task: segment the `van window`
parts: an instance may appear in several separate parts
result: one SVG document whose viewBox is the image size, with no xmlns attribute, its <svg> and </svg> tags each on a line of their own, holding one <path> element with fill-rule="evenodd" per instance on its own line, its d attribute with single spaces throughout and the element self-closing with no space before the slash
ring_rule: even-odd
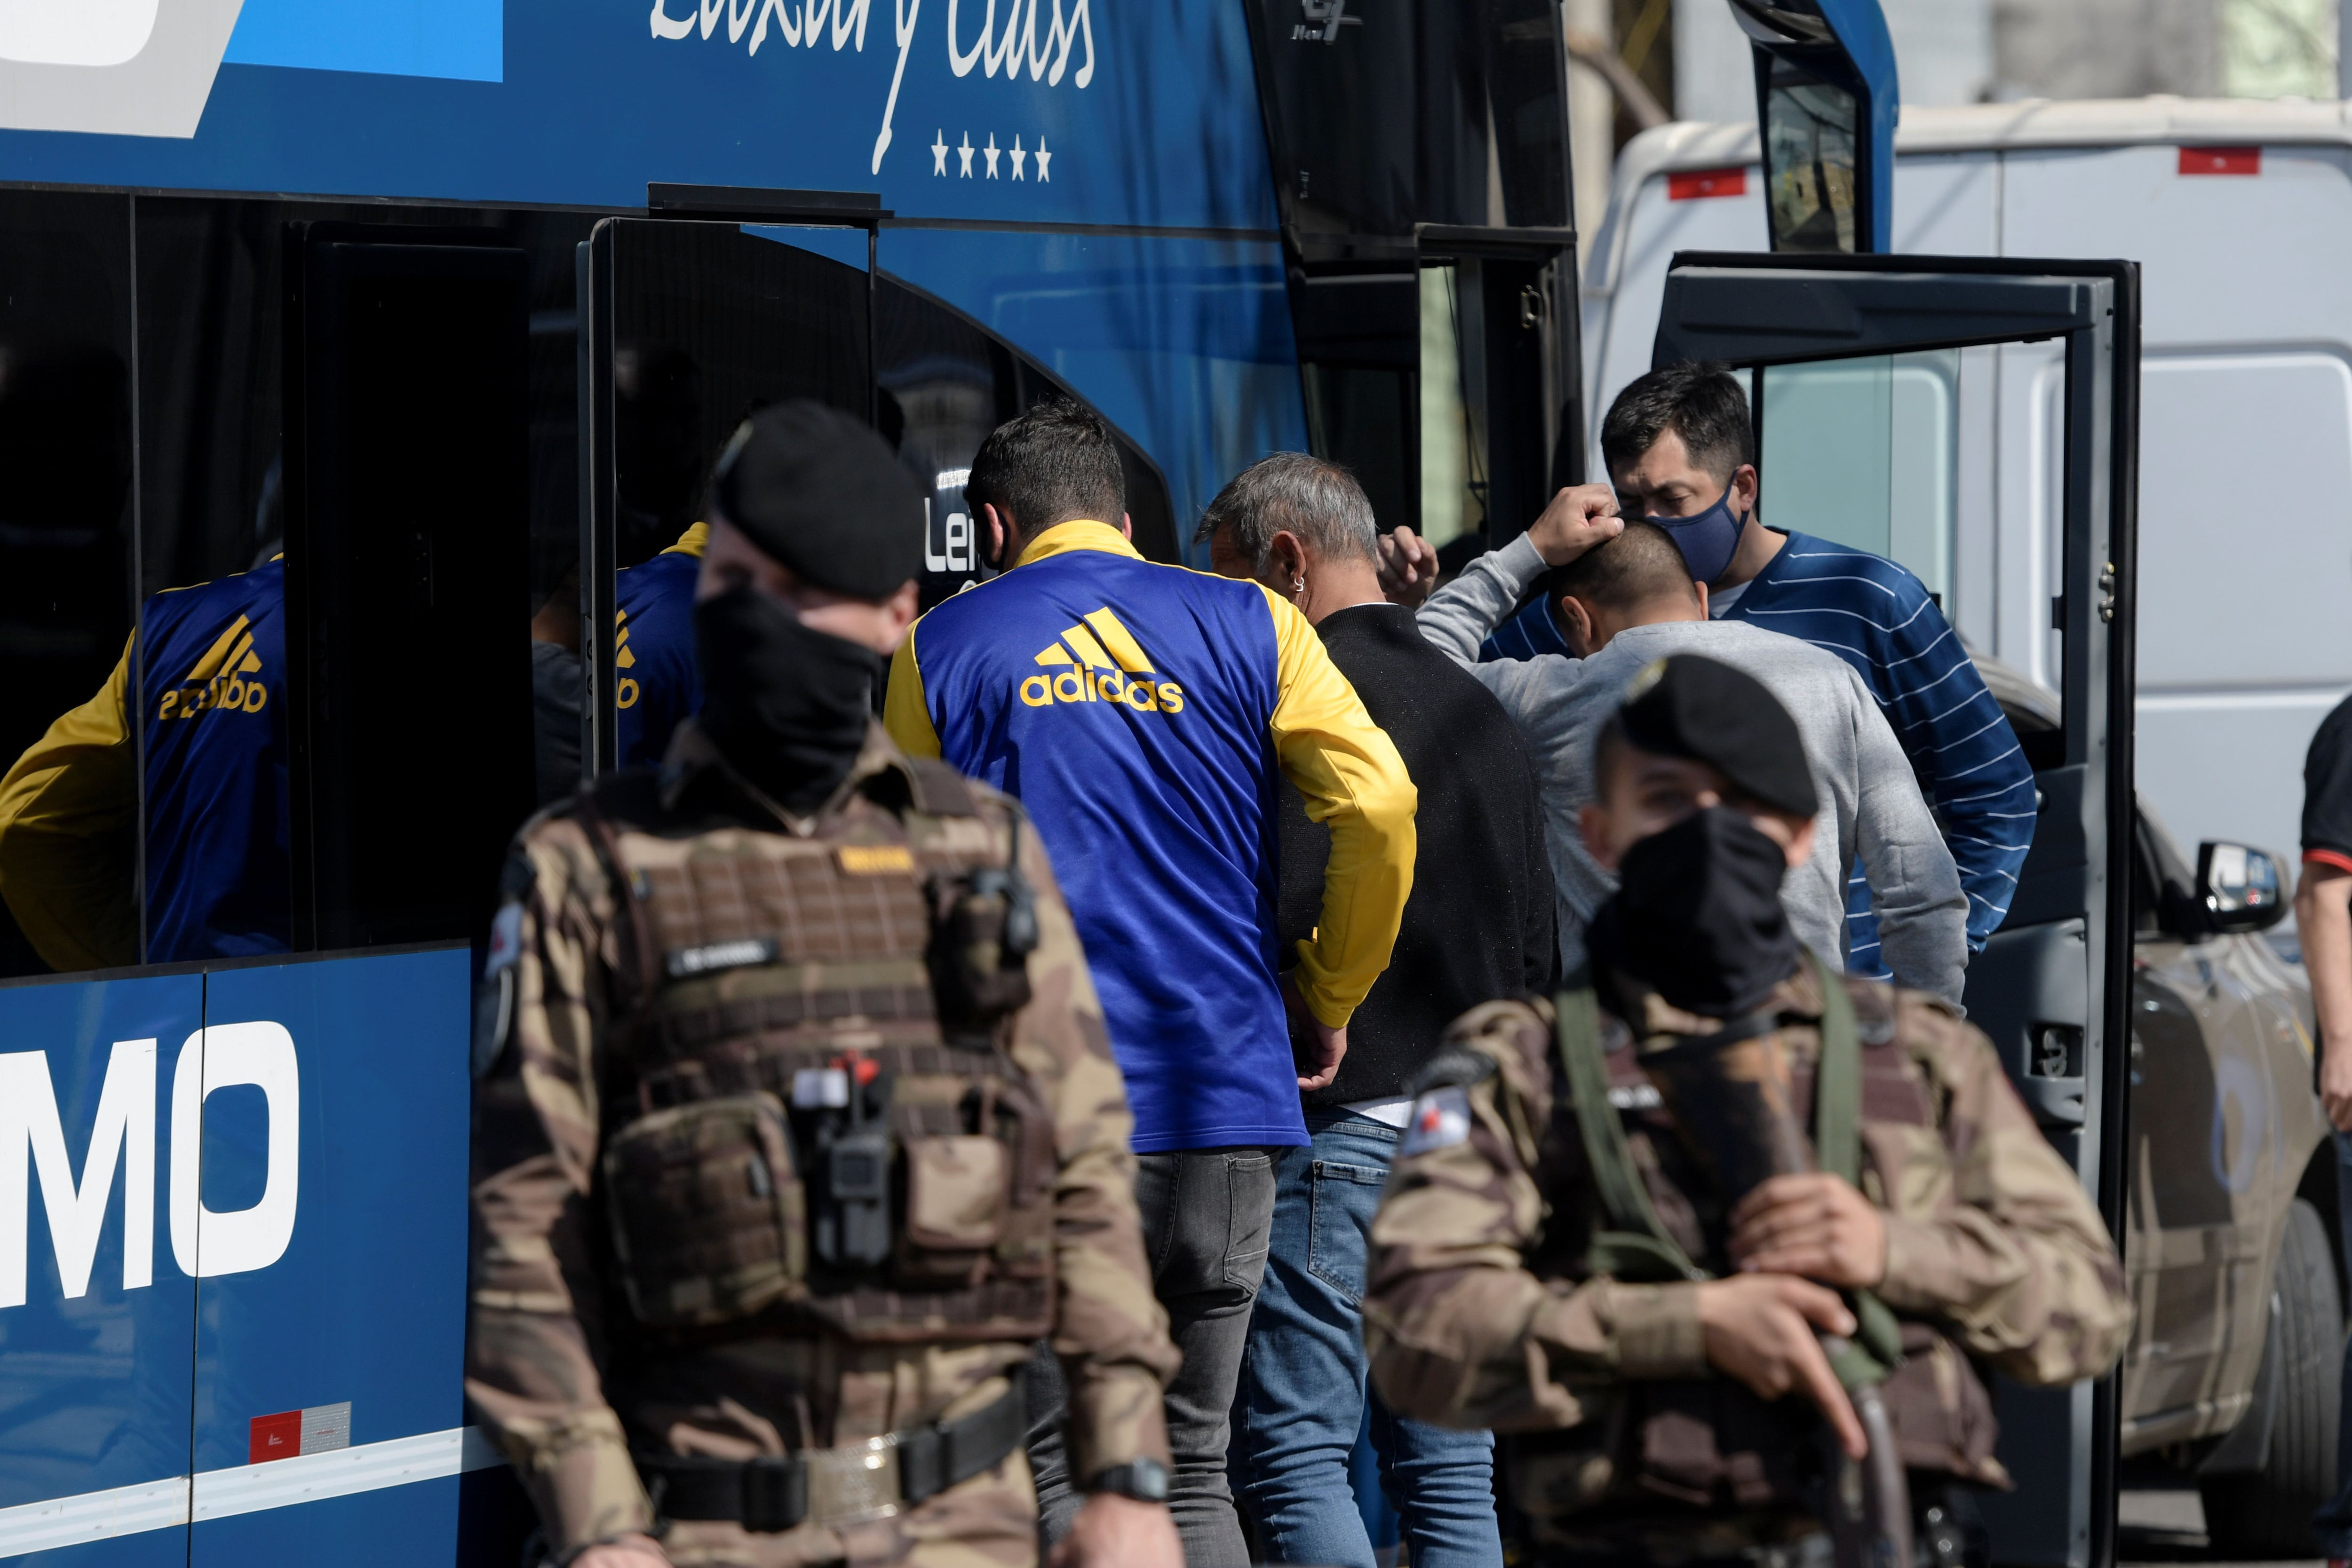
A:
<svg viewBox="0 0 2352 1568">
<path fill-rule="evenodd" d="M 1760 514 L 1770 527 L 1803 532 L 1889 557 L 1914 571 L 1949 615 L 1958 493 L 1961 350 L 1941 350 L 1770 367 L 1756 372 L 1761 383 Z"/>
</svg>

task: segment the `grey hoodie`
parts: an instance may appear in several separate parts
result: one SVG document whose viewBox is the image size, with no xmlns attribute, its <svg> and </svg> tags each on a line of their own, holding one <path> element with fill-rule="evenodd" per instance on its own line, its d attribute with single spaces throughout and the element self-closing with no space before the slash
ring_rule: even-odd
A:
<svg viewBox="0 0 2352 1568">
<path fill-rule="evenodd" d="M 1959 1002 L 1967 957 L 1966 898 L 1956 868 L 1903 751 L 1860 676 L 1843 661 L 1803 642 L 1738 621 L 1666 622 L 1628 628 L 1588 660 L 1547 654 L 1525 661 L 1477 662 L 1481 643 L 1549 569 L 1526 536 L 1479 558 L 1422 607 L 1417 621 L 1425 638 L 1488 686 L 1519 727 L 1537 762 L 1558 893 L 1558 924 L 1563 974 L 1584 963 L 1586 925 L 1616 884 L 1584 849 L 1578 812 L 1592 798 L 1591 751 L 1598 731 L 1642 666 L 1674 653 L 1699 653 L 1737 666 L 1764 684 L 1792 715 L 1803 737 L 1823 808 L 1811 860 L 1786 873 L 1782 898 L 1797 936 L 1814 950 L 1843 962 L 1845 955 L 1844 890 L 1857 855 L 1864 865 L 1881 926 L 1883 956 L 1897 983 Z"/>
</svg>

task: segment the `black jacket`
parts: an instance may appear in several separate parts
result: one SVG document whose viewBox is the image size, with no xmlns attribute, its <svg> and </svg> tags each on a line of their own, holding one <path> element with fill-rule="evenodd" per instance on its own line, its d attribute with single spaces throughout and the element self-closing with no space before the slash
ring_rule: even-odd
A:
<svg viewBox="0 0 2352 1568">
<path fill-rule="evenodd" d="M 1370 603 L 1334 612 L 1318 627 L 1329 655 L 1396 747 L 1419 794 L 1414 880 L 1391 960 L 1349 1022 L 1348 1052 L 1334 1084 L 1305 1097 L 1309 1107 L 1395 1096 L 1437 1047 L 1444 1029 L 1465 1010 L 1494 998 L 1551 991 L 1557 962 L 1553 884 L 1533 763 L 1515 726 L 1486 688 L 1422 638 L 1411 611 Z M 1301 796 L 1285 780 L 1280 787 L 1280 931 L 1286 960 L 1318 923 L 1329 846 L 1328 830 L 1307 820 Z"/>
</svg>

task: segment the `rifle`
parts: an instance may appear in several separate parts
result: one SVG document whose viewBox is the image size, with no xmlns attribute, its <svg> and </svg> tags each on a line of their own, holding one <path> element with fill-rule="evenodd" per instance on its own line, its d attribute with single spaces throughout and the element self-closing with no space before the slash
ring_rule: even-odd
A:
<svg viewBox="0 0 2352 1568">
<path fill-rule="evenodd" d="M 1821 1054 L 1815 1075 L 1814 1140 L 1808 1142 L 1793 1098 L 1789 1062 L 1770 1019 L 1753 1014 L 1712 1035 L 1683 1038 L 1670 1047 L 1643 1052 L 1641 1063 L 1729 1207 L 1772 1176 L 1823 1170 L 1854 1183 L 1859 1168 L 1859 1036 L 1852 1004 L 1836 972 L 1809 952 L 1824 996 Z M 1908 1568 L 1912 1561 L 1912 1520 L 1907 1481 L 1878 1385 L 1901 1360 L 1899 1333 L 1891 1312 L 1867 1290 L 1847 1292 L 1858 1326 L 1853 1339 L 1822 1333 L 1822 1345 L 1864 1428 L 1868 1453 L 1857 1462 L 1825 1431 L 1825 1514 L 1839 1568 Z M 1579 988 L 1558 1000 L 1559 1037 L 1588 1163 L 1611 1228 L 1593 1237 L 1595 1262 L 1625 1278 L 1710 1279 L 1668 1236 L 1649 1202 L 1607 1092 L 1594 993 Z"/>
</svg>

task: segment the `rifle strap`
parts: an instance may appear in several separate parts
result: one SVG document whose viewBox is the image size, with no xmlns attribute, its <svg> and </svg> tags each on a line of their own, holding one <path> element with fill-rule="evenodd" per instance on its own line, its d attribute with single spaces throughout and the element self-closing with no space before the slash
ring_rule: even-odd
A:
<svg viewBox="0 0 2352 1568">
<path fill-rule="evenodd" d="M 1703 1281 L 1712 1276 L 1694 1263 L 1664 1231 L 1643 1187 L 1616 1110 L 1610 1103 L 1595 991 L 1585 987 L 1561 992 L 1556 1000 L 1557 1037 L 1588 1167 L 1608 1227 L 1592 1235 L 1589 1267 L 1631 1281 Z"/>
<path fill-rule="evenodd" d="M 1859 1186 L 1860 1061 L 1859 1030 L 1853 1002 L 1841 977 L 1822 956 L 1808 950 L 1822 995 L 1820 1056 L 1816 1068 L 1813 1145 L 1820 1169 L 1853 1186 Z M 1845 1387 L 1882 1381 L 1902 1359 L 1899 1329 L 1890 1310 L 1868 1289 L 1847 1292 L 1858 1323 L 1852 1356 L 1833 1358 L 1833 1367 Z"/>
</svg>

